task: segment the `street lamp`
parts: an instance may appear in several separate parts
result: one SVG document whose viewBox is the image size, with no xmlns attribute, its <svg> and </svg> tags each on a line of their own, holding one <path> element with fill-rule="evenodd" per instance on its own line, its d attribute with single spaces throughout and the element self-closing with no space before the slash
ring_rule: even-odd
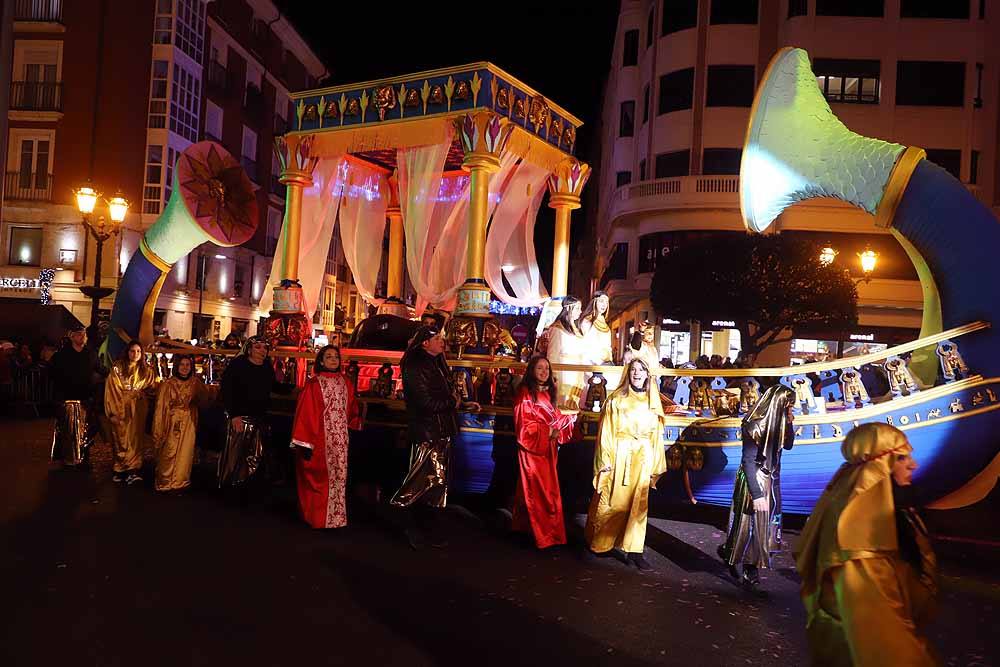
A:
<svg viewBox="0 0 1000 667">
<path fill-rule="evenodd" d="M 129 202 L 120 192 L 106 201 L 110 220 L 99 214 L 95 222 L 93 213 L 98 199 L 102 196 L 94 188 L 86 185 L 73 191 L 78 210 L 83 216 L 83 224 L 95 240 L 97 248 L 95 262 L 94 285 L 79 287 L 80 291 L 92 300 L 91 313 L 91 336 L 95 342 L 98 338 L 97 322 L 100 300 L 114 293 L 114 288 L 101 287 L 101 279 L 103 246 L 106 241 L 119 233 L 129 207 Z"/>
<path fill-rule="evenodd" d="M 820 250 L 819 260 L 822 266 L 829 266 L 835 259 L 838 254 L 839 254 L 837 250 L 830 246 L 825 246 Z"/>
<path fill-rule="evenodd" d="M 877 265 L 878 259 L 878 253 L 866 245 L 866 249 L 858 255 L 864 276 L 863 281 L 867 284 L 871 279 L 871 275 L 874 271 Z"/>
</svg>

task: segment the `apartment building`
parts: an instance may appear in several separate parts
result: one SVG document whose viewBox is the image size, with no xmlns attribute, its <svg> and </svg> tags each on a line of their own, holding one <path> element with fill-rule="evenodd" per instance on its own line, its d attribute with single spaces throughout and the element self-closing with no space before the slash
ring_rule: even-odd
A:
<svg viewBox="0 0 1000 667">
<path fill-rule="evenodd" d="M 611 294 L 619 344 L 624 346 L 629 330 L 644 319 L 658 320 L 661 355 L 681 363 L 700 353 L 734 356 L 739 349 L 738 333 L 725 321 L 690 324 L 653 311 L 647 295 L 658 259 L 693 239 L 741 232 L 738 174 L 745 131 L 757 82 L 772 55 L 784 45 L 805 48 L 812 58 L 818 85 L 838 117 L 854 132 L 927 149 L 928 157 L 954 174 L 985 204 L 1000 213 L 1000 39 L 1000 4 L 990 0 L 622 0 L 604 106 L 597 202 L 597 285 Z M 827 200 L 795 205 L 776 221 L 775 229 L 833 246 L 846 269 L 861 276 L 856 254 L 869 247 L 880 254 L 870 282 L 859 284 L 859 327 L 851 332 L 794 332 L 796 339 L 786 348 L 770 350 L 766 360 L 776 363 L 856 353 L 913 338 L 919 329 L 923 299 L 915 271 L 899 244 L 883 230 L 875 230 L 868 215 L 836 202 Z"/>
<path fill-rule="evenodd" d="M 313 87 L 328 71 L 292 25 L 266 0 L 95 0 L 12 0 L 12 49 L 2 211 L 0 269 L 0 298 L 37 299 L 40 271 L 55 268 L 51 300 L 66 305 L 77 318 L 89 325 L 91 303 L 78 289 L 93 282 L 95 244 L 85 231 L 71 191 L 87 182 L 110 198 L 118 190 L 132 202 L 121 233 L 104 244 L 102 285 L 115 287 L 144 230 L 154 222 L 172 194 L 173 165 L 182 150 L 203 138 L 220 142 L 241 163 L 256 186 L 260 219 L 256 236 L 238 248 L 199 247 L 175 265 L 164 285 L 155 314 L 156 329 L 173 337 L 224 337 L 230 332 L 253 334 L 262 315 L 257 306 L 268 281 L 284 210 L 284 187 L 278 183 L 278 167 L 271 150 L 273 136 L 285 132 L 293 115 L 288 92 Z M 100 316 L 108 317 L 114 296 L 102 300 Z M 331 264 L 335 286 L 338 266 L 344 265 L 342 252 Z M 344 302 L 350 303 L 349 281 L 341 280 Z"/>
</svg>

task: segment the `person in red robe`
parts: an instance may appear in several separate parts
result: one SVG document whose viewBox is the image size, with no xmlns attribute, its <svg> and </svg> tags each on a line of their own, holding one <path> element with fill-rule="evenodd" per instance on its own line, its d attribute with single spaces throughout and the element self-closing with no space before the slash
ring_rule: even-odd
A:
<svg viewBox="0 0 1000 667">
<path fill-rule="evenodd" d="M 352 385 L 340 370 L 340 354 L 337 346 L 327 345 L 320 350 L 314 366 L 314 374 L 306 383 L 299 397 L 293 425 L 292 444 L 296 454 L 295 463 L 299 503 L 303 518 L 312 528 L 338 528 L 346 525 L 346 487 L 348 464 L 348 429 L 360 431 L 361 425 L 359 406 Z"/>
<path fill-rule="evenodd" d="M 512 526 L 514 530 L 525 531 L 532 530 L 538 549 L 566 543 L 566 533 L 557 470 L 558 445 L 571 440 L 576 414 L 565 415 L 555 408 L 556 388 L 548 359 L 543 356 L 534 356 L 529 362 L 514 402 L 515 431 L 517 440 L 520 475 L 514 504 Z"/>
</svg>

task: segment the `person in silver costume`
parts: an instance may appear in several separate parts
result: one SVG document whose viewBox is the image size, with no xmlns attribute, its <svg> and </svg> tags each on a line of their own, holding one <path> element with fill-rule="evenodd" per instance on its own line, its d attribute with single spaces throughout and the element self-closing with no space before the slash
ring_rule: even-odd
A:
<svg viewBox="0 0 1000 667">
<path fill-rule="evenodd" d="M 221 381 L 220 392 L 228 419 L 226 441 L 218 461 L 218 484 L 220 488 L 245 486 L 252 480 L 260 477 L 267 453 L 266 442 L 268 432 L 266 416 L 271 400 L 271 394 L 276 388 L 277 383 L 275 373 L 269 361 L 269 348 L 263 338 L 254 336 L 247 340 L 240 353 L 227 367 Z"/>
<path fill-rule="evenodd" d="M 53 436 L 51 455 L 52 461 L 60 461 L 66 467 L 86 467 L 89 449 L 97 424 L 93 414 L 93 400 L 99 376 L 97 358 L 92 349 L 87 346 L 87 335 L 83 325 L 78 325 L 70 330 L 67 343 L 52 358 L 48 373 L 57 398 L 57 418 Z"/>
<path fill-rule="evenodd" d="M 742 422 L 742 462 L 736 477 L 726 542 L 718 548 L 719 557 L 728 565 L 731 575 L 749 590 L 756 591 L 759 586 L 758 568 L 771 568 L 771 554 L 781 549 L 781 515 L 780 470 L 782 450 L 792 449 L 794 436 L 792 408 L 795 400 L 794 392 L 780 384 L 767 389 Z M 742 564 L 742 573 L 736 568 Z"/>
<path fill-rule="evenodd" d="M 469 411 L 478 411 L 479 404 L 471 402 L 463 402 L 454 392 L 450 379 L 451 375 L 444 357 L 445 341 L 443 334 L 437 327 L 424 325 L 420 327 L 410 340 L 406 351 L 400 361 L 408 421 L 408 436 L 411 443 L 411 467 L 400 488 L 390 501 L 391 505 L 407 510 L 406 538 L 413 549 L 420 549 L 428 540 L 428 529 L 431 515 L 426 512 L 426 508 L 443 509 L 446 505 L 452 439 L 458 431 L 457 413 L 460 408 Z M 431 546 L 443 546 L 442 542 L 430 541 Z"/>
</svg>

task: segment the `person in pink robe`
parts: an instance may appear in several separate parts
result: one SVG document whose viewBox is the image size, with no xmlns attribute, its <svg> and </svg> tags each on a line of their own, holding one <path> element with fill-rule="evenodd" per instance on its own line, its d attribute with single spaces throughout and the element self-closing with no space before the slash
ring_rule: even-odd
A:
<svg viewBox="0 0 1000 667">
<path fill-rule="evenodd" d="M 303 518 L 312 528 L 338 528 L 346 525 L 346 487 L 348 464 L 348 429 L 359 430 L 361 426 L 359 406 L 351 384 L 340 370 L 340 354 L 337 346 L 327 345 L 320 350 L 314 366 L 314 374 L 306 383 L 299 397 L 293 425 L 292 444 L 296 454 L 295 463 L 299 503 Z"/>
<path fill-rule="evenodd" d="M 512 526 L 515 530 L 532 532 L 539 549 L 566 543 L 566 533 L 557 470 L 558 445 L 571 440 L 576 414 L 565 415 L 555 408 L 556 389 L 548 360 L 542 356 L 534 356 L 528 363 L 524 378 L 517 392 L 514 404 L 515 431 L 517 440 L 520 475 L 514 504 Z"/>
</svg>

